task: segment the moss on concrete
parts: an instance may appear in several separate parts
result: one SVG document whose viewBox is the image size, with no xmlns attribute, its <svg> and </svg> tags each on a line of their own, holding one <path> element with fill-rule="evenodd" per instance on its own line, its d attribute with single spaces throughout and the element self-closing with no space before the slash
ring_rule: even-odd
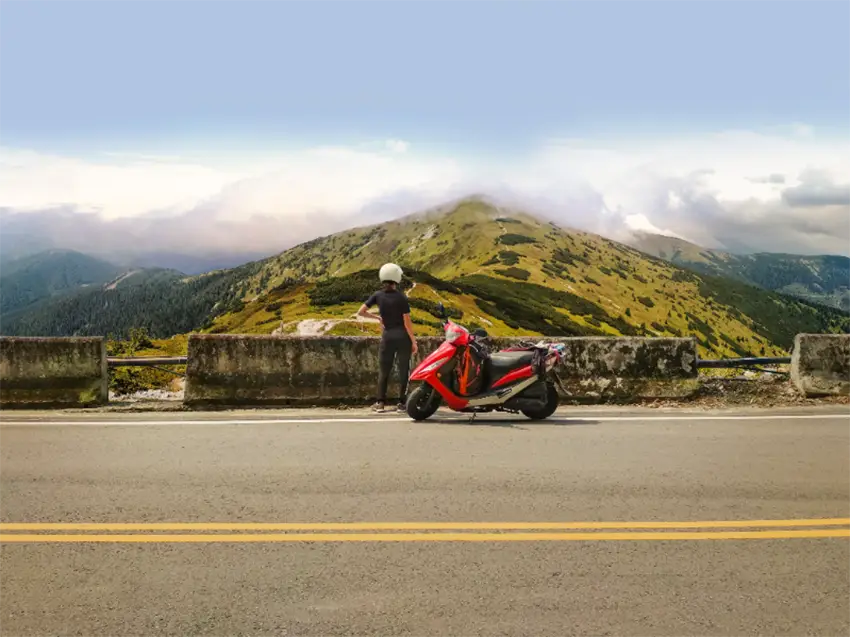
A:
<svg viewBox="0 0 850 637">
<path fill-rule="evenodd" d="M 379 337 L 308 337 L 245 335 L 192 335 L 189 340 L 187 374 L 184 402 L 189 406 L 257 404 L 281 405 L 361 403 L 372 399 L 377 391 Z M 696 342 L 690 339 L 611 338 L 552 338 L 567 345 L 566 364 L 559 373 L 568 388 L 568 394 L 591 397 L 645 395 L 652 397 L 685 396 L 682 381 L 696 378 Z M 414 364 L 442 344 L 442 338 L 419 339 L 420 351 Z M 493 339 L 491 344 L 493 351 L 516 344 L 518 339 Z M 398 389 L 393 377 L 389 389 L 391 397 Z"/>
<path fill-rule="evenodd" d="M 106 349 L 102 338 L 48 338 L 0 337 L 0 404 L 3 408 L 24 407 L 60 407 L 101 405 L 108 402 Z"/>
</svg>

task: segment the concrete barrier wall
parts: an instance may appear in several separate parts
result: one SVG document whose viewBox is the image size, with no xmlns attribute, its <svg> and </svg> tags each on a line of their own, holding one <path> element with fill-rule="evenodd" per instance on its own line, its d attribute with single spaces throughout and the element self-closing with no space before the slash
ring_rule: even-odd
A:
<svg viewBox="0 0 850 637">
<path fill-rule="evenodd" d="M 100 405 L 108 402 L 108 383 L 106 349 L 103 338 L 50 338 L 0 337 L 0 404 L 3 408 L 20 407 L 74 407 Z"/>
<path fill-rule="evenodd" d="M 374 399 L 378 372 L 378 339 L 367 337 L 308 337 L 229 335 L 192 335 L 189 340 L 186 384 L 184 401 L 187 405 L 292 404 L 362 403 Z M 688 394 L 696 388 L 697 366 L 696 340 L 690 339 L 638 338 L 553 338 L 567 345 L 567 361 L 561 375 L 569 395 L 598 400 L 607 396 L 679 396 Z M 443 338 L 419 338 L 420 352 L 414 363 L 438 347 Z M 518 339 L 492 339 L 493 350 L 515 344 Z M 390 385 L 391 399 L 398 388 L 393 378 Z"/>
<path fill-rule="evenodd" d="M 850 335 L 801 334 L 796 336 L 791 366 L 791 378 L 797 388 L 807 396 L 812 397 L 834 395 L 850 395 Z"/>
<path fill-rule="evenodd" d="M 565 362 L 559 374 L 567 391 L 567 397 L 599 400 L 607 397 L 620 398 L 684 397 L 696 390 L 698 385 L 698 358 L 697 341 L 692 338 L 592 337 L 560 338 L 544 339 L 564 343 L 567 347 Z M 503 339 L 496 341 L 499 347 L 508 347 L 518 339 Z"/>
</svg>

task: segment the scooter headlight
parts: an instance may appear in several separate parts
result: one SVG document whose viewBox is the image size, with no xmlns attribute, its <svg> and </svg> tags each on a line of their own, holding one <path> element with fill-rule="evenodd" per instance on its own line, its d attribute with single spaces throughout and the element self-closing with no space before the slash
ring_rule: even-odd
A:
<svg viewBox="0 0 850 637">
<path fill-rule="evenodd" d="M 452 343 L 460 339 L 468 333 L 465 329 L 459 326 L 454 325 L 450 325 L 445 332 L 445 340 L 450 343 Z"/>
</svg>

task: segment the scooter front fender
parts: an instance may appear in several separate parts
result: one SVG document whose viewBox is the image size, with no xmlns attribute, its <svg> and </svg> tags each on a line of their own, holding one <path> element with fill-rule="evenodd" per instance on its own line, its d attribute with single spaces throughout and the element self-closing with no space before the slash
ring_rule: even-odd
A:
<svg viewBox="0 0 850 637">
<path fill-rule="evenodd" d="M 423 381 L 436 374 L 440 368 L 454 356 L 457 348 L 452 344 L 448 342 L 443 342 L 437 349 L 426 357 L 413 371 L 410 376 L 410 381 Z"/>
</svg>

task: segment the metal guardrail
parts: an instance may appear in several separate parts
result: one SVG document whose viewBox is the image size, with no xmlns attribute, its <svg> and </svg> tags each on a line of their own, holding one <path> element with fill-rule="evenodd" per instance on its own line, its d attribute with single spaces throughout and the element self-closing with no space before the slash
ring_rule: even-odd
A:
<svg viewBox="0 0 850 637">
<path fill-rule="evenodd" d="M 697 368 L 708 369 L 716 369 L 746 367 L 757 365 L 779 365 L 791 363 L 791 357 L 751 357 L 747 358 L 723 359 L 698 359 Z M 108 367 L 120 367 L 124 366 L 137 367 L 169 365 L 187 365 L 188 356 L 178 357 L 137 357 L 133 358 L 107 357 Z"/>
<path fill-rule="evenodd" d="M 161 366 L 164 365 L 183 365 L 187 364 L 188 356 L 180 357 L 107 357 L 107 364 L 108 368 L 129 367 L 146 367 L 169 373 L 175 376 L 184 376 L 185 374 Z"/>
<path fill-rule="evenodd" d="M 703 369 L 722 369 L 729 368 L 750 367 L 756 365 L 770 365 L 791 364 L 791 357 L 750 357 L 748 358 L 724 359 L 699 359 L 697 362 L 697 367 Z"/>
<path fill-rule="evenodd" d="M 133 358 L 129 357 L 107 357 L 107 363 L 109 367 L 121 367 L 125 366 L 134 367 L 140 367 L 166 365 L 183 365 L 187 364 L 188 356 L 180 357 L 137 357 Z"/>
</svg>

